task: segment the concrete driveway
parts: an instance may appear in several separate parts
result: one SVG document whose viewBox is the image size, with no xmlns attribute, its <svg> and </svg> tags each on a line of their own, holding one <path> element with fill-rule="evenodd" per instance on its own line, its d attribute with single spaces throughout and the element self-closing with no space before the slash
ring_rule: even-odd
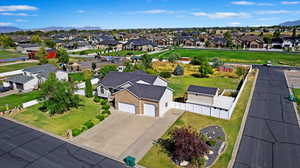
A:
<svg viewBox="0 0 300 168">
<path fill-rule="evenodd" d="M 92 149 L 104 154 L 115 157 L 121 159 L 129 155 L 133 156 L 137 158 L 137 160 L 141 159 L 147 151 L 151 148 L 153 141 L 160 137 L 177 119 L 184 111 L 173 110 L 169 110 L 163 118 L 154 118 L 150 117 L 138 116 L 122 112 L 114 112 L 105 120 L 89 130 L 85 132 L 79 136 L 73 139 L 74 142 Z"/>
</svg>

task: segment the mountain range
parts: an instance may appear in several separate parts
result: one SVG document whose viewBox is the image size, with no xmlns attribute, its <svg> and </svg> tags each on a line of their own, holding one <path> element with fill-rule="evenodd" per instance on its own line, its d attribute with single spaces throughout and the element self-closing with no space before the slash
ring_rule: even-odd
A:
<svg viewBox="0 0 300 168">
<path fill-rule="evenodd" d="M 67 31 L 72 29 L 83 30 L 102 30 L 102 28 L 100 27 L 87 26 L 85 27 L 47 27 L 43 28 L 27 29 L 22 29 L 17 27 L 11 26 L 0 26 L 0 33 L 6 33 L 20 31 L 46 31 L 44 32 L 58 30 L 63 30 Z"/>
<path fill-rule="evenodd" d="M 279 24 L 281 26 L 299 26 L 300 24 L 300 20 L 295 20 L 297 21 L 289 21 Z"/>
</svg>

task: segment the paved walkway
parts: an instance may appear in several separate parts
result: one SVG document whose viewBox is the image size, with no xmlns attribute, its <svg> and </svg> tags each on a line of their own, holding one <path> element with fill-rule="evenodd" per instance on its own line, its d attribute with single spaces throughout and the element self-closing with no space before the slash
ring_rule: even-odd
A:
<svg viewBox="0 0 300 168">
<path fill-rule="evenodd" d="M 299 167 L 300 163 L 300 131 L 296 116 L 296 112 L 294 111 L 293 104 L 287 100 L 289 92 L 284 74 L 281 68 L 271 68 L 259 66 L 260 72 L 257 81 L 247 120 L 235 162 L 234 167 L 235 168 L 294 168 Z"/>
<path fill-rule="evenodd" d="M 137 158 L 137 160 L 141 159 L 147 151 L 151 148 L 153 141 L 159 138 L 176 120 L 182 113 L 177 111 L 177 109 L 175 114 L 174 110 L 170 110 L 163 118 L 158 118 L 139 116 L 134 115 L 122 112 L 114 112 L 105 120 L 101 123 L 77 137 L 72 140 L 74 142 L 82 145 L 104 154 L 115 157 L 121 160 L 125 157 L 129 155 L 133 156 Z"/>
<path fill-rule="evenodd" d="M 2 93 L 0 93 L 0 97 L 10 96 L 9 95 L 20 93 L 19 92 L 18 90 L 17 90 L 10 90 Z"/>
</svg>

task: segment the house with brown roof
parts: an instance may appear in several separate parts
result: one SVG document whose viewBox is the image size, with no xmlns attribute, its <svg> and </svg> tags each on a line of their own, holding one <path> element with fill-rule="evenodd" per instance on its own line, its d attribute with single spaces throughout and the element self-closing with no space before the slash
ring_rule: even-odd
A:
<svg viewBox="0 0 300 168">
<path fill-rule="evenodd" d="M 252 34 L 248 34 L 250 35 L 245 35 L 241 37 L 237 40 L 240 45 L 244 48 L 252 48 L 256 49 L 257 48 L 264 48 L 264 40 L 260 37 L 256 35 Z"/>
</svg>

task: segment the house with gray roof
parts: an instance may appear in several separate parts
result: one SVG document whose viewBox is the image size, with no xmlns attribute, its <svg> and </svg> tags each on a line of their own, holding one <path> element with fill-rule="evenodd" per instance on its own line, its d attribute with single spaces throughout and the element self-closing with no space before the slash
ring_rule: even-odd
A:
<svg viewBox="0 0 300 168">
<path fill-rule="evenodd" d="M 156 43 L 144 38 L 139 38 L 137 39 L 132 39 L 127 42 L 124 46 L 124 47 L 126 50 L 130 50 L 147 51 L 154 51 L 156 49 L 157 45 Z"/>
<path fill-rule="evenodd" d="M 206 87 L 202 86 L 190 85 L 187 90 L 186 95 L 186 102 L 190 103 L 201 104 L 208 105 L 212 105 L 214 104 L 214 100 L 216 96 L 218 96 L 219 89 L 218 88 Z"/>
<path fill-rule="evenodd" d="M 28 68 L 24 69 L 22 74 L 10 77 L 4 80 L 3 86 L 8 87 L 12 87 L 10 88 L 15 89 L 26 92 L 28 91 L 32 91 L 33 89 L 37 89 L 39 84 L 45 81 L 48 77 L 50 73 L 55 73 L 57 79 L 62 80 L 68 80 L 68 75 L 66 72 L 58 70 L 54 65 L 50 64 L 43 64 L 45 65 L 41 65 Z"/>
<path fill-rule="evenodd" d="M 150 75 L 142 71 L 137 71 L 133 72 L 111 72 L 101 80 L 97 88 L 97 95 L 104 98 L 107 98 L 115 104 L 115 108 L 120 111 L 126 112 L 134 114 L 155 117 L 162 117 L 171 107 L 171 103 L 173 99 L 173 90 L 168 87 L 167 81 L 160 77 L 156 76 Z"/>
</svg>

